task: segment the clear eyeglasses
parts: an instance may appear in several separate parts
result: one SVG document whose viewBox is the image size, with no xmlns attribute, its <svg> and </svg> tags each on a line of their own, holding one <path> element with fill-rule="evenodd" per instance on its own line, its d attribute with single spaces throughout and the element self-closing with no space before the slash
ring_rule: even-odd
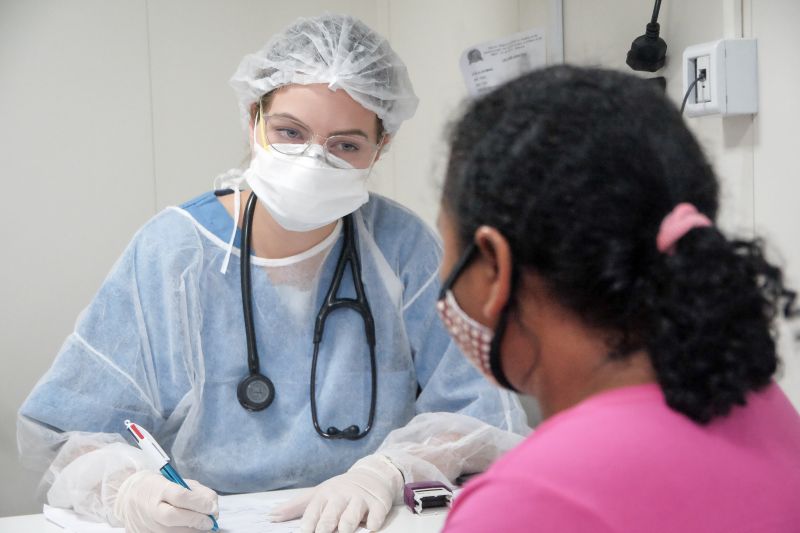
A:
<svg viewBox="0 0 800 533">
<path fill-rule="evenodd" d="M 322 137 L 316 134 L 306 125 L 289 117 L 281 115 L 265 115 L 259 111 L 259 115 L 265 120 L 257 120 L 260 129 L 261 141 L 269 145 L 278 152 L 289 155 L 304 155 L 315 139 L 319 139 L 327 162 L 335 167 L 345 167 L 350 164 L 355 168 L 367 168 L 373 163 L 379 150 L 380 146 L 371 142 L 365 137 L 359 133 L 334 135 L 327 137 Z"/>
</svg>

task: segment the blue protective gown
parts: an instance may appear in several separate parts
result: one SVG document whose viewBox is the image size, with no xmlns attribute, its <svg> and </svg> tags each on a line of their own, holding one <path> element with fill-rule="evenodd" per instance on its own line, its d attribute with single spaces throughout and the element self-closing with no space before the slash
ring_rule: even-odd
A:
<svg viewBox="0 0 800 533">
<path fill-rule="evenodd" d="M 475 371 L 451 343 L 435 312 L 441 249 L 436 237 L 419 218 L 395 203 L 374 194 L 354 215 L 364 286 L 376 322 L 378 379 L 376 417 L 372 431 L 360 441 L 327 440 L 318 436 L 311 422 L 309 388 L 314 320 L 330 284 L 342 243 L 340 225 L 317 254 L 306 254 L 299 261 L 252 258 L 254 318 L 261 369 L 275 384 L 275 400 L 265 411 L 248 412 L 237 401 L 237 385 L 248 373 L 239 270 L 238 240 L 226 274 L 220 272 L 233 222 L 214 194 L 209 192 L 177 208 L 168 208 L 153 218 L 137 233 L 80 319 L 51 367 L 22 406 L 19 413 L 47 431 L 124 433 L 123 421 L 129 418 L 152 431 L 182 474 L 223 493 L 251 492 L 313 485 L 347 470 L 356 460 L 373 452 L 390 432 L 421 412 L 450 411 L 471 415 L 507 430 L 524 423 L 524 414 L 507 392 L 494 388 Z M 340 309 L 328 317 L 317 368 L 317 403 L 321 427 L 366 425 L 370 398 L 369 354 L 360 314 Z M 352 279 L 348 268 L 339 295 L 354 297 Z"/>
</svg>

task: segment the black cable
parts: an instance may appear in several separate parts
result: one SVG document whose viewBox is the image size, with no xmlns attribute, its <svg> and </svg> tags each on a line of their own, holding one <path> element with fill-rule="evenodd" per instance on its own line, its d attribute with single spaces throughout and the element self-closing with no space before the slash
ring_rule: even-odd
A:
<svg viewBox="0 0 800 533">
<path fill-rule="evenodd" d="M 661 3 L 661 0 L 656 0 L 654 6 L 653 14 L 651 19 L 651 23 L 656 23 L 659 15 Z"/>
<path fill-rule="evenodd" d="M 705 81 L 705 74 L 702 74 L 696 78 L 690 85 L 683 99 L 680 109 L 680 114 L 683 114 L 684 109 L 689 96 L 691 92 L 698 82 L 699 81 Z"/>
</svg>

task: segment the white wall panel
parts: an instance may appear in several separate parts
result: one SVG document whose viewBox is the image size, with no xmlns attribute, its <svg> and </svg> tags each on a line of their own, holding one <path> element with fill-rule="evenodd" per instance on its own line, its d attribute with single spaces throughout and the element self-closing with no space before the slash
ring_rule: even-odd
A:
<svg viewBox="0 0 800 533">
<path fill-rule="evenodd" d="M 567 62 L 584 65 L 602 66 L 645 77 L 664 76 L 667 80 L 667 94 L 679 106 L 682 99 L 681 57 L 684 48 L 690 45 L 714 40 L 723 37 L 723 0 L 674 0 L 663 2 L 659 18 L 662 37 L 668 45 L 666 66 L 657 73 L 636 73 L 625 64 L 626 55 L 632 41 L 644 32 L 652 14 L 653 2 L 638 0 L 609 0 L 602 2 L 587 0 L 565 0 L 565 57 Z M 714 116 L 688 120 L 688 124 L 698 138 L 721 179 L 723 190 L 723 207 L 720 221 L 724 227 L 752 233 L 752 166 L 746 163 L 752 148 L 749 118 L 724 121 Z"/>
<path fill-rule="evenodd" d="M 524 3 L 513 0 L 473 0 L 458 2 L 439 0 L 408 0 L 401 2 L 388 2 L 389 38 L 397 52 L 407 61 L 420 102 L 416 117 L 402 128 L 395 145 L 389 154 L 394 176 L 394 189 L 386 192 L 410 207 L 431 224 L 435 222 L 446 155 L 446 125 L 453 120 L 463 105 L 466 91 L 458 63 L 462 51 L 471 45 L 515 33 L 528 28 L 521 25 L 520 5 Z M 536 10 L 529 10 L 524 20 L 530 22 Z M 536 26 L 545 26 L 548 20 L 544 19 Z M 537 7 L 542 2 L 528 2 Z"/>
<path fill-rule="evenodd" d="M 0 375 L 0 515 L 37 511 L 31 495 L 38 477 L 18 466 L 15 433 L 16 410 L 41 374 L 49 366 L 81 309 L 85 307 L 137 227 L 154 212 L 154 190 L 144 3 L 80 0 L 72 2 L 33 0 L 0 2 L 0 149 L 5 199 L 0 215 L 3 249 L 0 265 L 0 333 L 3 370 Z"/>
<path fill-rule="evenodd" d="M 754 148 L 754 208 L 757 233 L 766 237 L 775 253 L 787 267 L 785 272 L 792 286 L 800 291 L 800 162 L 798 155 L 800 144 L 797 128 L 800 123 L 800 100 L 797 95 L 800 84 L 800 61 L 797 56 L 800 46 L 800 3 L 795 0 L 759 0 L 746 3 L 745 15 L 751 19 L 753 36 L 758 38 L 760 108 L 756 120 L 757 133 Z M 800 329 L 800 324 L 796 321 L 782 329 L 783 369 L 781 383 L 796 405 L 800 409 L 800 338 L 796 338 Z"/>
</svg>

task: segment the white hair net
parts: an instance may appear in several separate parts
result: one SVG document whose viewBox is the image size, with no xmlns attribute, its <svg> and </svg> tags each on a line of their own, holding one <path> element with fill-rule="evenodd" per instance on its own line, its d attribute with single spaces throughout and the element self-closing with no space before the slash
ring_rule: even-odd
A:
<svg viewBox="0 0 800 533">
<path fill-rule="evenodd" d="M 405 65 L 386 40 L 358 19 L 347 15 L 326 14 L 319 17 L 298 19 L 283 32 L 276 35 L 259 52 L 245 56 L 230 82 L 237 96 L 244 123 L 249 123 L 251 105 L 256 102 L 265 94 L 284 85 L 326 83 L 331 90 L 343 89 L 357 102 L 380 118 L 387 133 L 395 133 L 403 121 L 414 115 L 418 102 Z"/>
</svg>

